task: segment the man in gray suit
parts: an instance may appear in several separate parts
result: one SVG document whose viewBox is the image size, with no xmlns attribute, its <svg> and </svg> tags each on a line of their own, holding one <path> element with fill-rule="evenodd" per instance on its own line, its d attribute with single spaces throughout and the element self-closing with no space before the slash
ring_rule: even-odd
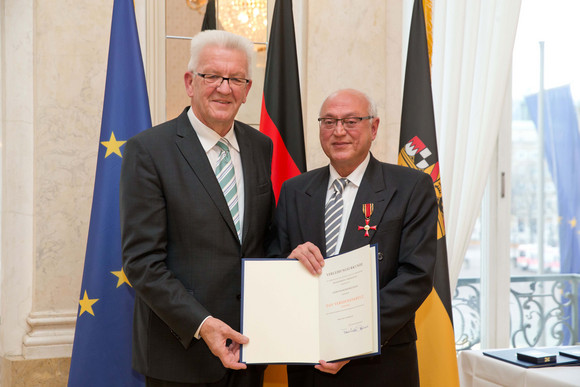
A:
<svg viewBox="0 0 580 387">
<path fill-rule="evenodd" d="M 239 347 L 249 339 L 239 333 L 240 324 L 241 258 L 265 256 L 264 241 L 272 216 L 274 200 L 270 178 L 273 146 L 269 138 L 249 126 L 234 120 L 251 87 L 253 44 L 246 39 L 224 31 L 201 32 L 191 41 L 191 58 L 183 80 L 191 103 L 178 117 L 134 136 L 125 145 L 121 175 L 120 198 L 124 270 L 136 293 L 133 338 L 133 368 L 146 376 L 147 386 L 260 386 L 264 368 L 239 364 Z"/>
<path fill-rule="evenodd" d="M 436 253 L 437 204 L 432 180 L 426 173 L 395 165 L 378 162 L 369 151 L 376 136 L 379 124 L 376 108 L 368 96 L 356 90 L 349 89 L 336 91 L 324 101 L 320 113 L 319 136 L 322 147 L 331 165 L 310 171 L 285 182 L 282 187 L 275 215 L 277 238 L 270 248 L 270 255 L 298 259 L 315 275 L 320 274 L 326 257 L 350 251 L 368 244 L 377 244 L 379 284 L 381 355 L 330 363 L 323 360 L 316 366 L 288 366 L 289 387 L 392 386 L 410 387 L 419 385 L 414 318 L 415 312 L 431 291 Z"/>
</svg>

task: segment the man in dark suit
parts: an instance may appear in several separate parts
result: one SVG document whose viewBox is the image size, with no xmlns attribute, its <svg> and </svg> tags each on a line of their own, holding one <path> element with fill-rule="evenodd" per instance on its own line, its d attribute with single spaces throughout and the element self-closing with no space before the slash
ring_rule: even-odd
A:
<svg viewBox="0 0 580 387">
<path fill-rule="evenodd" d="M 270 248 L 270 255 L 298 259 L 315 275 L 321 273 L 324 265 L 323 257 L 349 251 L 368 244 L 378 244 L 380 304 L 381 355 L 327 364 L 323 358 L 317 366 L 288 366 L 289 387 L 322 386 L 419 386 L 414 313 L 431 291 L 436 252 L 437 207 L 433 183 L 427 174 L 411 169 L 379 162 L 370 153 L 370 147 L 377 134 L 379 119 L 373 102 L 364 94 L 353 89 L 336 91 L 326 99 L 320 111 L 320 139 L 323 150 L 330 160 L 330 166 L 313 170 L 285 182 L 282 187 L 274 221 L 277 238 Z"/>
<path fill-rule="evenodd" d="M 260 386 L 264 369 L 239 363 L 239 347 L 249 339 L 239 333 L 240 323 L 241 258 L 265 256 L 264 239 L 271 222 L 274 200 L 270 179 L 273 145 L 267 137 L 234 118 L 250 90 L 253 47 L 249 40 L 227 32 L 211 30 L 200 33 L 191 41 L 191 58 L 183 80 L 192 104 L 178 117 L 134 136 L 125 146 L 122 168 L 120 193 L 124 270 L 136 293 L 133 338 L 133 368 L 145 375 L 148 386 Z"/>
</svg>

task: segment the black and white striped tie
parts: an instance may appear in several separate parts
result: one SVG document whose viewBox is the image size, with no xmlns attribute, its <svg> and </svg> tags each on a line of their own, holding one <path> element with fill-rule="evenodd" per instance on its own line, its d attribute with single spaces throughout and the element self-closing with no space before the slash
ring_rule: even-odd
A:
<svg viewBox="0 0 580 387">
<path fill-rule="evenodd" d="M 326 255 L 329 256 L 334 255 L 338 253 L 337 248 L 338 237 L 340 232 L 340 228 L 342 219 L 343 205 L 342 193 L 349 181 L 345 178 L 335 179 L 333 183 L 334 192 L 327 204 L 325 210 L 325 227 L 326 249 Z"/>
</svg>

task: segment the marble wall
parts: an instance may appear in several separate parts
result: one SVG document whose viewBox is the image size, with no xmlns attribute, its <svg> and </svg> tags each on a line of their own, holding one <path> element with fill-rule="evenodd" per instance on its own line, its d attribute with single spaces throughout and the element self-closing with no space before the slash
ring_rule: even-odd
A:
<svg viewBox="0 0 580 387">
<path fill-rule="evenodd" d="M 70 356 L 82 274 L 96 164 L 113 0 L 102 2 L 71 0 L 56 0 L 48 2 L 29 0 L 6 0 L 1 2 L 3 58 L 2 89 L 2 211 L 0 351 L 3 361 L 2 380 L 6 380 L 6 372 L 25 369 L 20 366 L 6 366 L 11 362 L 21 362 L 28 359 L 59 358 Z"/>
<path fill-rule="evenodd" d="M 2 141 L 2 224 L 0 306 L 0 355 L 3 360 L 2 373 L 25 369 L 12 363 L 34 359 L 67 358 L 70 354 L 82 275 L 96 165 L 113 1 L 67 0 L 38 1 L 32 0 L 5 0 L 0 2 L 2 22 L 2 110 L 1 119 Z M 401 93 L 401 36 L 402 0 L 369 0 L 365 1 L 329 0 L 294 0 L 302 85 L 308 169 L 328 164 L 319 144 L 317 118 L 320 105 L 327 95 L 338 88 L 355 87 L 367 92 L 378 103 L 381 125 L 372 150 L 381 160 L 396 161 Z M 157 0 L 135 0 L 140 26 L 145 25 L 144 8 Z M 63 363 L 53 367 L 49 360 L 46 365 L 62 380 Z M 142 47 L 152 47 L 144 39 L 155 35 L 141 31 Z M 159 92 L 155 84 L 149 84 L 149 94 Z M 145 63 L 156 63 L 144 50 Z"/>
</svg>

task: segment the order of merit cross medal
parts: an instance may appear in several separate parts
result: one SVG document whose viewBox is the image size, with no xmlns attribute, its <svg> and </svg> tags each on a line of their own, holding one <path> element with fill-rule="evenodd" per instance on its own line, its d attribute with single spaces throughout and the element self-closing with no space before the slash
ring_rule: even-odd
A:
<svg viewBox="0 0 580 387">
<path fill-rule="evenodd" d="M 375 226 L 371 226 L 369 225 L 370 221 L 370 217 L 372 214 L 374 210 L 374 204 L 372 203 L 365 203 L 367 204 L 363 204 L 362 208 L 365 218 L 365 226 L 358 226 L 358 230 L 365 230 L 365 237 L 369 237 L 369 230 L 376 230 L 376 224 Z"/>
</svg>

